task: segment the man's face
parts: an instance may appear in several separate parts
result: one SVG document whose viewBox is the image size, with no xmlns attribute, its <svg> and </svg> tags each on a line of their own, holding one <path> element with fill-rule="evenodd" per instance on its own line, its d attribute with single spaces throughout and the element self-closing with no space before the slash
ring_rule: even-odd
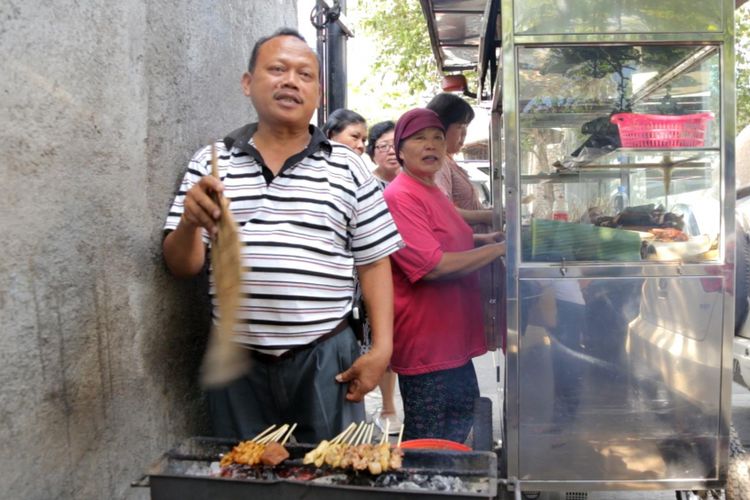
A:
<svg viewBox="0 0 750 500">
<path fill-rule="evenodd" d="M 268 41 L 260 47 L 253 73 L 244 73 L 242 80 L 244 94 L 250 97 L 259 117 L 259 121 L 288 126 L 308 125 L 318 105 L 320 98 L 319 69 L 317 58 L 309 46 L 301 40 L 292 36 L 279 36 Z"/>
</svg>

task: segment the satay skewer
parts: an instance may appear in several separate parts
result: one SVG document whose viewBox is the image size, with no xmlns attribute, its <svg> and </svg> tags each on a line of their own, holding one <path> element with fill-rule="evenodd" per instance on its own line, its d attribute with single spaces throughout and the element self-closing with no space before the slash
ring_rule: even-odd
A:
<svg viewBox="0 0 750 500">
<path fill-rule="evenodd" d="M 373 443 L 372 442 L 372 437 L 374 429 L 374 423 L 371 423 L 369 429 L 367 440 L 366 442 L 369 444 Z"/>
<path fill-rule="evenodd" d="M 334 438 L 331 442 L 331 444 L 337 444 L 346 438 L 357 426 L 357 424 L 353 423 L 351 423 L 347 428 Z"/>
<path fill-rule="evenodd" d="M 293 432 L 296 428 L 298 424 L 296 423 L 294 423 L 286 435 L 283 439 L 280 444 L 283 446 L 285 445 L 288 440 L 291 436 Z"/>
<path fill-rule="evenodd" d="M 273 424 L 267 428 L 263 431 L 250 440 L 250 441 L 254 442 L 258 442 L 258 440 L 265 436 L 265 435 L 273 430 L 276 426 L 277 425 Z"/>
<path fill-rule="evenodd" d="M 397 443 L 396 447 L 399 448 L 400 448 L 402 440 L 402 438 L 404 430 L 404 424 L 402 424 L 401 427 L 399 434 Z"/>
<path fill-rule="evenodd" d="M 281 438 L 286 431 L 289 427 L 289 424 L 285 424 L 274 432 L 263 438 L 259 443 L 266 444 L 273 441 L 274 442 Z"/>
<path fill-rule="evenodd" d="M 358 426 L 356 431 L 355 432 L 349 439 L 347 442 L 350 446 L 355 446 L 364 428 L 364 423 L 361 422 Z"/>
<path fill-rule="evenodd" d="M 358 445 L 363 443 L 366 437 L 369 426 L 365 423 L 363 422 L 362 426 L 362 430 L 358 436 L 355 445 Z"/>
<path fill-rule="evenodd" d="M 355 432 L 356 432 L 357 426 L 357 425 L 353 423 L 351 425 L 344 434 L 340 440 L 335 443 L 336 444 L 342 444 L 342 446 L 351 435 Z"/>
<path fill-rule="evenodd" d="M 385 429 L 382 436 L 381 437 L 380 443 L 381 445 L 386 442 L 387 439 L 389 435 L 389 431 L 390 421 L 389 419 L 386 419 L 386 424 Z"/>
</svg>

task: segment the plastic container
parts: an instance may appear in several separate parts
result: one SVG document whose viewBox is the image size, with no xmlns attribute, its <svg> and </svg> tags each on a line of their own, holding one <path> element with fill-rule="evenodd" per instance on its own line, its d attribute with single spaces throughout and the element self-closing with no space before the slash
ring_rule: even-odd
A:
<svg viewBox="0 0 750 500">
<path fill-rule="evenodd" d="M 426 438 L 422 439 L 416 439 L 402 442 L 400 447 L 411 449 L 435 449 L 461 451 L 472 451 L 472 449 L 464 444 L 449 440 L 433 438 Z"/>
<path fill-rule="evenodd" d="M 705 112 L 696 114 L 680 115 L 659 115 L 628 113 L 613 114 L 610 121 L 618 126 L 619 134 L 622 147 L 656 149 L 668 149 L 694 147 L 704 147 L 707 123 L 714 118 L 713 113 Z"/>
<path fill-rule="evenodd" d="M 569 221 L 568 207 L 567 203 L 562 192 L 561 192 L 556 195 L 552 208 L 552 219 L 558 221 Z"/>
</svg>

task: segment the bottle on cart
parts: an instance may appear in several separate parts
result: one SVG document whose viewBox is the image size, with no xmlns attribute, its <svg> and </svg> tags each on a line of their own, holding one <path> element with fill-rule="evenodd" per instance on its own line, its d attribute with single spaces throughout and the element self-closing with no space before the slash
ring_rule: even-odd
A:
<svg viewBox="0 0 750 500">
<path fill-rule="evenodd" d="M 618 214 L 628 207 L 629 202 L 627 193 L 626 192 L 626 187 L 622 185 L 618 187 L 617 192 L 613 195 L 612 199 L 612 203 L 615 214 Z"/>
<path fill-rule="evenodd" d="M 568 205 L 565 199 L 564 194 L 561 190 L 560 192 L 556 193 L 554 201 L 552 207 L 552 216 L 553 220 L 562 221 L 569 221 L 568 209 Z"/>
</svg>

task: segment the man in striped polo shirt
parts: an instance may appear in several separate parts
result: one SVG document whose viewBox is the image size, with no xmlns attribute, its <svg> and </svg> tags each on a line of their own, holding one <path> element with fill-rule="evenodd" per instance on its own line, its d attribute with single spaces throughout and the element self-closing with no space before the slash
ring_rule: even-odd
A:
<svg viewBox="0 0 750 500">
<path fill-rule="evenodd" d="M 358 155 L 344 145 L 328 141 L 319 129 L 309 124 L 320 98 L 319 63 L 315 54 L 295 30 L 284 29 L 256 42 L 241 86 L 257 111 L 259 121 L 242 127 L 216 143 L 220 181 L 210 176 L 210 145 L 194 154 L 167 219 L 163 251 L 169 269 L 177 276 L 192 276 L 202 271 L 220 213 L 210 194 L 223 193 L 240 228 L 243 293 L 234 340 L 247 348 L 252 361 L 249 373 L 224 388 L 208 391 L 210 410 L 217 435 L 246 439 L 271 424 L 298 422 L 297 438 L 311 443 L 334 436 L 351 421 L 363 419 L 362 397 L 374 387 L 390 361 L 392 347 L 393 295 L 389 256 L 403 245 L 377 184 Z M 354 334 L 345 322 L 352 308 L 354 266 L 359 275 L 372 329 L 373 348 L 360 358 Z M 210 292 L 213 299 L 213 277 L 210 272 Z"/>
</svg>

